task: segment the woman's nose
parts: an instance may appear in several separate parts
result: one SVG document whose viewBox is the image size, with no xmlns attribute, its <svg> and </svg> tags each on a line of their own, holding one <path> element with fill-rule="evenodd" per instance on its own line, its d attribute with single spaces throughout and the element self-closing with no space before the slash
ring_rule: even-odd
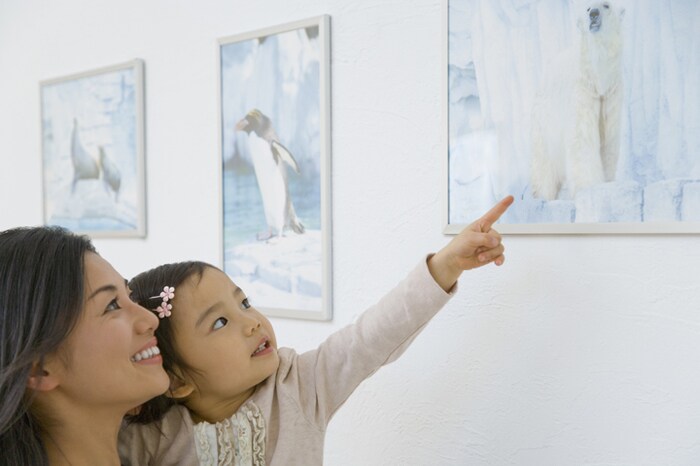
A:
<svg viewBox="0 0 700 466">
<path fill-rule="evenodd" d="M 155 313 L 133 302 L 135 321 L 134 323 L 136 334 L 153 334 L 159 325 L 159 320 Z"/>
</svg>

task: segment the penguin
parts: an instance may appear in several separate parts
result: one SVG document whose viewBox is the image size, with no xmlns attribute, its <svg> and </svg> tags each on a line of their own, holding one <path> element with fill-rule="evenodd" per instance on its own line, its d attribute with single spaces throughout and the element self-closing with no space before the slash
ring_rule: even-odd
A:
<svg viewBox="0 0 700 466">
<path fill-rule="evenodd" d="M 304 233 L 305 228 L 296 215 L 289 191 L 287 176 L 286 165 L 290 166 L 298 175 L 299 171 L 298 164 L 288 149 L 281 144 L 269 118 L 257 109 L 252 109 L 244 118 L 237 122 L 235 129 L 247 133 L 251 157 L 256 177 L 261 194 L 268 231 L 257 235 L 259 240 L 271 239 L 275 234 L 279 237 L 283 236 L 284 229 L 288 228 L 298 234 Z"/>
<path fill-rule="evenodd" d="M 98 162 L 87 152 L 80 139 L 78 121 L 74 117 L 71 142 L 71 159 L 73 164 L 74 174 L 72 184 L 71 193 L 75 192 L 76 185 L 79 180 L 88 179 L 98 179 L 100 175 L 100 167 Z"/>
<path fill-rule="evenodd" d="M 103 146 L 99 146 L 99 161 L 102 168 L 102 179 L 109 194 L 110 188 L 115 194 L 115 202 L 118 202 L 119 191 L 121 183 L 121 175 L 119 170 L 115 163 L 109 158 L 107 156 Z"/>
</svg>

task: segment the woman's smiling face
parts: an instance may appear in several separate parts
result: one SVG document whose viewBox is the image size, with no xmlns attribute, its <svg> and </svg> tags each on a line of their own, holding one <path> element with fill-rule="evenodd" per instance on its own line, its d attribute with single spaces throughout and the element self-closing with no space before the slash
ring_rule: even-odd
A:
<svg viewBox="0 0 700 466">
<path fill-rule="evenodd" d="M 269 320 L 250 305 L 244 292 L 224 273 L 216 268 L 206 267 L 201 277 L 192 276 L 176 290 L 171 318 L 175 337 L 175 346 L 185 363 L 192 369 L 184 374 L 185 381 L 195 389 L 196 405 L 208 407 L 226 405 L 232 400 L 240 400 L 240 396 L 247 397 L 257 385 L 275 372 L 279 364 L 275 335 Z"/>
<path fill-rule="evenodd" d="M 49 371 L 59 375 L 59 390 L 69 397 L 88 407 L 127 410 L 165 392 L 170 381 L 162 367 L 162 359 L 157 353 L 155 333 L 159 321 L 155 314 L 132 302 L 124 278 L 119 275 L 110 264 L 97 254 L 87 253 L 84 258 L 85 268 L 84 310 L 56 358 L 49 358 Z"/>
</svg>

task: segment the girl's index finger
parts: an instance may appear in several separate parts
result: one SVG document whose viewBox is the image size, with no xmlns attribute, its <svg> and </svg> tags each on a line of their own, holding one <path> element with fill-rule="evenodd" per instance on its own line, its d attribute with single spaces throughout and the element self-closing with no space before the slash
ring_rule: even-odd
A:
<svg viewBox="0 0 700 466">
<path fill-rule="evenodd" d="M 492 226 L 510 206 L 513 203 L 514 199 L 511 194 L 500 201 L 486 213 L 477 221 L 477 225 L 481 232 L 488 232 Z"/>
</svg>

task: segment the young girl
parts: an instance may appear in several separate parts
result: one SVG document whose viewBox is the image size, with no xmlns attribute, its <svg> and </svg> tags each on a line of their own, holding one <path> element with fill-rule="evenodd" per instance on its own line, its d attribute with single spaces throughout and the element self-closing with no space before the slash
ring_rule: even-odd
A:
<svg viewBox="0 0 700 466">
<path fill-rule="evenodd" d="M 172 376 L 168 394 L 146 404 L 120 435 L 120 453 L 125 464 L 238 465 L 321 465 L 323 460 L 323 445 L 327 423 L 359 384 L 382 366 L 396 359 L 451 296 L 461 272 L 492 262 L 500 266 L 504 259 L 500 235 L 490 228 L 514 200 L 509 196 L 457 236 L 439 252 L 422 261 L 400 284 L 361 316 L 357 322 L 333 334 L 315 350 L 299 354 L 288 348 L 278 348 L 274 332 L 269 321 L 250 305 L 245 294 L 218 268 L 197 262 L 164 265 L 136 276 L 129 284 L 135 300 L 156 310 L 163 318 L 157 333 L 166 371 Z M 162 301 L 151 298 L 163 292 Z"/>
<path fill-rule="evenodd" d="M 0 464 L 17 466 L 72 465 L 118 465 L 117 436 L 123 417 L 131 409 L 168 389 L 168 377 L 162 367 L 154 333 L 159 321 L 156 316 L 132 302 L 124 279 L 97 253 L 88 239 L 57 228 L 39 227 L 8 230 L 0 233 Z"/>
</svg>

